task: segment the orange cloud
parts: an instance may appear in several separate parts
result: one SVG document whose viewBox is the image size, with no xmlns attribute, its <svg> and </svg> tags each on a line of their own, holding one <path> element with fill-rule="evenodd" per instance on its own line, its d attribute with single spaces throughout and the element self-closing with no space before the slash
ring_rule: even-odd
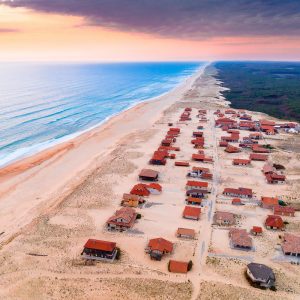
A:
<svg viewBox="0 0 300 300">
<path fill-rule="evenodd" d="M 30 61 L 34 60 L 45 61 L 123 61 L 196 60 L 246 59 L 295 60 L 300 60 L 300 43 L 298 38 L 282 37 L 278 38 L 270 37 L 215 37 L 199 41 L 160 37 L 147 34 L 127 32 L 93 26 L 83 26 L 84 22 L 83 18 L 79 17 L 41 13 L 22 8 L 9 8 L 0 4 L 0 27 L 8 30 L 0 34 L 0 60 L 11 60 L 16 61 L 21 60 Z"/>
</svg>

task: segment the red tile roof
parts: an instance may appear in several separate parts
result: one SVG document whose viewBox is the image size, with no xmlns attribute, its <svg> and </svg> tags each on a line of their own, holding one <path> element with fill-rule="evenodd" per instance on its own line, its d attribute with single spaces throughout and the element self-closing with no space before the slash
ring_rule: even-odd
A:
<svg viewBox="0 0 300 300">
<path fill-rule="evenodd" d="M 257 233 L 262 233 L 263 231 L 262 227 L 257 226 L 253 226 L 251 230 L 252 232 Z"/>
<path fill-rule="evenodd" d="M 233 164 L 236 165 L 241 165 L 239 164 L 243 165 L 246 165 L 250 164 L 251 161 L 248 159 L 233 159 Z"/>
<path fill-rule="evenodd" d="M 185 206 L 183 213 L 183 216 L 186 217 L 192 217 L 199 218 L 199 217 L 201 213 L 201 208 L 188 206 Z"/>
<path fill-rule="evenodd" d="M 249 160 L 253 160 L 266 161 L 268 158 L 268 156 L 264 154 L 251 153 L 249 158 L 251 159 Z"/>
<path fill-rule="evenodd" d="M 284 240 L 282 245 L 282 249 L 284 253 L 288 253 L 299 254 L 300 252 L 300 236 L 295 235 L 286 233 L 285 235 L 284 233 Z"/>
<path fill-rule="evenodd" d="M 171 253 L 173 250 L 173 243 L 163 238 L 154 238 L 149 240 L 148 246 L 152 251 L 155 250 L 162 252 L 167 252 Z"/>
<path fill-rule="evenodd" d="M 265 225 L 267 226 L 279 228 L 282 228 L 284 225 L 283 221 L 281 217 L 276 215 L 270 215 L 266 218 Z"/>
<path fill-rule="evenodd" d="M 97 250 L 111 252 L 115 249 L 116 245 L 116 243 L 115 242 L 103 241 L 104 240 L 89 239 L 84 246 L 84 248 L 92 249 Z"/>
<path fill-rule="evenodd" d="M 226 193 L 232 194 L 243 195 L 252 196 L 253 194 L 252 189 L 245 188 L 241 188 L 241 187 L 237 189 L 233 188 L 225 188 L 223 192 L 223 194 L 228 194 Z"/>
<path fill-rule="evenodd" d="M 243 247 L 247 247 L 248 248 L 252 247 L 252 238 L 250 237 L 245 229 L 230 229 L 229 234 L 231 241 L 233 244 L 233 246 Z"/>
<path fill-rule="evenodd" d="M 141 196 L 149 196 L 150 194 L 150 193 L 147 188 L 147 185 L 145 184 L 137 184 L 131 189 L 130 194 L 133 194 Z"/>
<path fill-rule="evenodd" d="M 178 228 L 177 231 L 177 235 L 181 235 L 190 236 L 194 238 L 195 236 L 195 231 L 194 229 L 182 228 Z"/>
<path fill-rule="evenodd" d="M 293 214 L 295 213 L 295 209 L 293 207 L 289 206 L 284 206 L 278 205 L 278 202 L 277 205 L 274 205 L 273 210 L 275 215 L 279 213 L 286 213 Z"/>
<path fill-rule="evenodd" d="M 279 199 L 275 197 L 261 197 L 261 201 L 263 205 L 271 206 L 278 205 L 278 203 Z"/>
<path fill-rule="evenodd" d="M 188 271 L 188 262 L 184 262 L 180 261 L 170 260 L 169 263 L 169 271 L 173 273 L 187 273 Z"/>
<path fill-rule="evenodd" d="M 159 191 L 162 191 L 162 186 L 160 184 L 156 183 L 151 183 L 147 186 L 153 189 L 155 189 Z"/>
<path fill-rule="evenodd" d="M 208 183 L 207 182 L 195 181 L 187 181 L 186 186 L 195 187 L 206 188 L 208 187 Z"/>
</svg>

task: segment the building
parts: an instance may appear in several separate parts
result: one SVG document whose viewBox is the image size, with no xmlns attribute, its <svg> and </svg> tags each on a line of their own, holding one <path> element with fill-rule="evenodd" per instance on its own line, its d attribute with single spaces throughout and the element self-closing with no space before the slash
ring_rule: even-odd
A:
<svg viewBox="0 0 300 300">
<path fill-rule="evenodd" d="M 266 218 L 265 223 L 265 225 L 267 229 L 279 230 L 283 230 L 284 228 L 284 223 L 281 217 L 276 215 L 270 215 Z"/>
<path fill-rule="evenodd" d="M 241 149 L 239 148 L 228 144 L 226 148 L 225 147 L 225 152 L 230 153 L 237 153 L 241 152 Z"/>
<path fill-rule="evenodd" d="M 270 151 L 269 149 L 265 148 L 262 146 L 257 144 L 253 144 L 252 147 L 252 151 L 255 153 L 269 153 Z"/>
<path fill-rule="evenodd" d="M 260 132 L 256 132 L 254 133 L 250 133 L 249 136 L 251 139 L 259 140 L 263 138 L 263 136 Z"/>
<path fill-rule="evenodd" d="M 169 146 L 161 146 L 160 145 L 159 150 L 155 151 L 152 157 L 149 162 L 150 164 L 157 165 L 165 165 L 166 163 L 166 159 L 169 155 L 169 148 L 173 148 Z"/>
<path fill-rule="evenodd" d="M 251 162 L 251 160 L 247 159 L 233 159 L 233 165 L 244 166 L 246 166 L 250 164 Z"/>
<path fill-rule="evenodd" d="M 191 205 L 195 205 L 200 206 L 202 203 L 203 199 L 199 198 L 188 197 L 186 200 L 186 204 Z"/>
<path fill-rule="evenodd" d="M 225 118 L 227 117 L 223 118 L 220 118 L 215 121 L 215 126 L 219 127 L 226 126 L 229 128 L 236 128 L 237 124 L 237 122 L 236 121 L 229 118 Z"/>
<path fill-rule="evenodd" d="M 253 226 L 250 232 L 251 232 L 252 235 L 258 236 L 262 235 L 263 230 L 262 227 L 257 226 Z"/>
<path fill-rule="evenodd" d="M 295 209 L 293 207 L 287 206 L 282 206 L 277 204 L 273 206 L 273 214 L 276 215 L 287 216 L 294 217 L 295 215 Z"/>
<path fill-rule="evenodd" d="M 139 179 L 141 180 L 148 181 L 158 181 L 159 172 L 156 171 L 151 169 L 142 169 L 139 175 Z"/>
<path fill-rule="evenodd" d="M 106 225 L 108 230 L 111 230 L 124 231 L 133 227 L 134 224 L 137 216 L 137 214 L 134 209 L 133 209 L 129 207 L 123 207 L 115 212 L 115 214 L 107 220 Z"/>
<path fill-rule="evenodd" d="M 246 273 L 251 282 L 261 287 L 266 288 L 271 288 L 275 286 L 275 275 L 272 269 L 267 266 L 263 264 L 253 263 L 251 263 L 247 265 Z"/>
<path fill-rule="evenodd" d="M 152 194 L 157 195 L 161 194 L 162 190 L 162 186 L 160 184 L 156 183 L 151 183 L 147 185 L 147 188 L 151 195 Z"/>
<path fill-rule="evenodd" d="M 176 273 L 184 273 L 184 274 L 188 272 L 188 262 L 184 262 L 180 261 L 170 260 L 169 263 L 168 268 L 169 272 Z"/>
<path fill-rule="evenodd" d="M 189 180 L 191 181 L 187 181 L 186 185 L 186 189 L 188 190 L 193 189 L 198 189 L 203 190 L 203 189 L 207 190 L 208 188 L 208 183 L 206 182 L 199 181 L 195 181 Z"/>
<path fill-rule="evenodd" d="M 255 153 L 251 153 L 249 157 L 250 160 L 257 161 L 267 161 L 268 159 L 268 155 Z"/>
<path fill-rule="evenodd" d="M 199 190 L 201 189 L 191 189 L 186 191 L 186 196 L 191 197 L 198 198 L 202 198 L 206 197 L 206 196 L 208 193 L 209 192 L 205 189 Z"/>
<path fill-rule="evenodd" d="M 117 250 L 116 243 L 107 241 L 93 239 L 89 239 L 84 246 L 84 248 L 81 254 L 83 258 L 87 259 L 96 260 L 114 261 L 114 258 L 115 260 L 117 254 Z"/>
<path fill-rule="evenodd" d="M 195 132 L 193 132 L 193 137 L 202 137 L 203 136 L 203 132 L 199 131 Z"/>
<path fill-rule="evenodd" d="M 232 213 L 228 212 L 216 211 L 214 215 L 214 224 L 216 224 L 220 226 L 230 226 L 235 224 L 235 215 Z"/>
<path fill-rule="evenodd" d="M 153 238 L 155 239 L 150 239 L 147 247 L 145 250 L 150 256 L 150 258 L 156 260 L 160 261 L 164 254 L 172 253 L 173 249 L 173 243 L 163 238 Z"/>
<path fill-rule="evenodd" d="M 148 189 L 146 184 L 143 184 L 142 183 L 134 185 L 130 192 L 130 194 L 141 196 L 145 197 L 150 195 L 150 193 Z"/>
<path fill-rule="evenodd" d="M 283 175 L 275 173 L 269 173 L 265 175 L 267 183 L 272 184 L 277 184 L 281 183 L 281 184 L 285 182 L 286 178 L 285 175 Z"/>
<path fill-rule="evenodd" d="M 123 200 L 122 198 L 121 205 L 123 206 L 134 207 L 138 207 L 138 205 L 144 203 L 145 201 L 142 197 L 137 195 L 124 193 L 123 196 Z"/>
<path fill-rule="evenodd" d="M 242 205 L 243 204 L 240 198 L 236 198 L 232 199 L 232 205 Z"/>
<path fill-rule="evenodd" d="M 239 124 L 239 128 L 242 130 L 255 130 L 256 128 L 256 124 L 254 122 L 250 121 L 240 121 Z"/>
<path fill-rule="evenodd" d="M 233 228 L 235 229 L 230 229 L 229 232 L 230 243 L 232 248 L 240 250 L 252 250 L 253 246 L 252 239 L 249 235 L 245 229 L 237 229 Z"/>
<path fill-rule="evenodd" d="M 188 206 L 185 206 L 183 213 L 183 218 L 188 219 L 195 220 L 199 220 L 201 212 L 201 208 Z"/>
<path fill-rule="evenodd" d="M 190 166 L 189 162 L 183 161 L 177 161 L 173 164 L 176 166 L 189 167 Z"/>
<path fill-rule="evenodd" d="M 269 209 L 273 209 L 274 206 L 278 205 L 279 201 L 280 200 L 276 197 L 261 197 L 261 204 L 262 208 Z"/>
<path fill-rule="evenodd" d="M 295 256 L 297 257 L 299 256 L 300 258 L 300 236 L 285 233 L 283 237 L 282 250 L 285 255 Z"/>
<path fill-rule="evenodd" d="M 186 228 L 178 228 L 176 234 L 177 237 L 182 238 L 191 239 L 195 239 L 195 230 Z"/>
<path fill-rule="evenodd" d="M 249 199 L 253 197 L 253 194 L 252 189 L 245 188 L 239 187 L 238 189 L 232 188 L 225 188 L 223 192 L 223 195 L 233 197 L 243 198 L 247 198 Z"/>
<path fill-rule="evenodd" d="M 197 161 L 210 163 L 214 161 L 213 160 L 212 157 L 206 156 L 203 154 L 192 154 L 192 160 Z"/>
<path fill-rule="evenodd" d="M 226 141 L 222 141 L 222 140 L 219 142 L 219 146 L 222 147 L 227 147 L 228 146 L 228 142 Z"/>
<path fill-rule="evenodd" d="M 274 171 L 275 171 L 273 166 L 269 163 L 266 163 L 263 167 L 262 171 L 264 175 L 274 173 Z"/>
</svg>

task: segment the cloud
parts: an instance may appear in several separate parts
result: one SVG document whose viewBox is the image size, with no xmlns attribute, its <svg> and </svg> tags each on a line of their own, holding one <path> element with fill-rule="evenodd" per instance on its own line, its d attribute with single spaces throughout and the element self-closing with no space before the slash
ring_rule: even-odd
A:
<svg viewBox="0 0 300 300">
<path fill-rule="evenodd" d="M 16 32 L 20 32 L 20 30 L 18 29 L 4 28 L 0 28 L 0 34 L 3 33 L 9 33 Z"/>
<path fill-rule="evenodd" d="M 44 12 L 81 16 L 85 18 L 87 25 L 107 27 L 125 31 L 135 31 L 159 35 L 166 37 L 172 37 L 190 39 L 204 39 L 219 36 L 300 36 L 300 0 L 294 0 L 172 0 L 13 0 L 5 4 L 14 7 L 24 7 Z"/>
</svg>

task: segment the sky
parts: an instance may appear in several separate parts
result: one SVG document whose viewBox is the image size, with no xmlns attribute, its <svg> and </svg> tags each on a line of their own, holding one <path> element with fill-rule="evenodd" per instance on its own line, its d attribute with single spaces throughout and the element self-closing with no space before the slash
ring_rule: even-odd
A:
<svg viewBox="0 0 300 300">
<path fill-rule="evenodd" d="M 300 60 L 300 0 L 172 0 L 0 0 L 0 61 L 170 61 L 250 60 Z"/>
</svg>

